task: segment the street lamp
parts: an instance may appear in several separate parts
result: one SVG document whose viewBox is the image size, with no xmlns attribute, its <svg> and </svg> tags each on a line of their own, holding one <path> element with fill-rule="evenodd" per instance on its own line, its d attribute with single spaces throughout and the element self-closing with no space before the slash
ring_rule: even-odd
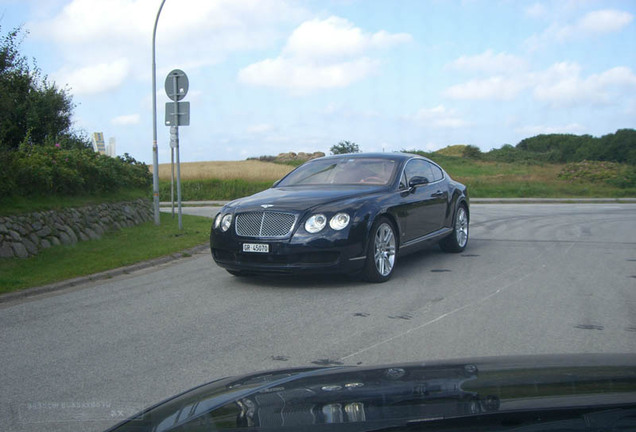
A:
<svg viewBox="0 0 636 432">
<path fill-rule="evenodd" d="M 154 24 L 152 40 L 152 88 L 153 122 L 153 192 L 154 214 L 154 220 L 156 225 L 160 225 L 159 200 L 158 162 L 157 129 L 156 89 L 156 73 L 155 50 L 156 31 L 160 14 L 166 0 L 162 0 Z"/>
</svg>

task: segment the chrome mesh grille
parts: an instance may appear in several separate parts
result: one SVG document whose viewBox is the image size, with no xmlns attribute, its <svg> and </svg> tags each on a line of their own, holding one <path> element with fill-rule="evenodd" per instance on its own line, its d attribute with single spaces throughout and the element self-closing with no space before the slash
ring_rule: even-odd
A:
<svg viewBox="0 0 636 432">
<path fill-rule="evenodd" d="M 240 236 L 251 237 L 285 237 L 292 231 L 296 218 L 295 214 L 275 212 L 248 212 L 246 213 L 241 213 L 236 216 L 236 234 Z"/>
</svg>

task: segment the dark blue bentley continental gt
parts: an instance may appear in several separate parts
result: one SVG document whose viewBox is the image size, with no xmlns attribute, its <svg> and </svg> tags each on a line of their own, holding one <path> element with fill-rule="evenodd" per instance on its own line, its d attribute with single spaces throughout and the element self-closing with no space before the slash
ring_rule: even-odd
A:
<svg viewBox="0 0 636 432">
<path fill-rule="evenodd" d="M 231 202 L 224 206 L 214 220 L 210 238 L 211 252 L 216 263 L 235 276 L 257 273 L 333 272 L 360 274 L 366 281 L 383 282 L 391 277 L 399 256 L 418 250 L 432 243 L 438 243 L 445 252 L 462 252 L 467 245 L 469 232 L 469 201 L 466 187 L 450 178 L 442 168 L 425 157 L 402 153 L 359 153 L 324 157 L 312 160 L 294 170 L 268 190 Z"/>
</svg>

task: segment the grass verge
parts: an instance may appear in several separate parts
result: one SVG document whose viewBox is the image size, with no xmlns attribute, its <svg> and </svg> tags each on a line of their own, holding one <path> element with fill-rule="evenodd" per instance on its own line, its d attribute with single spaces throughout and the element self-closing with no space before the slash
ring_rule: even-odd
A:
<svg viewBox="0 0 636 432">
<path fill-rule="evenodd" d="M 183 230 L 179 231 L 177 221 L 168 214 L 161 213 L 161 226 L 155 226 L 153 221 L 105 234 L 101 239 L 81 242 L 68 246 L 59 246 L 43 250 L 36 256 L 26 259 L 0 259 L 0 294 L 43 285 L 133 264 L 177 252 L 207 242 L 209 238 L 211 219 L 197 216 L 183 215 Z"/>
</svg>

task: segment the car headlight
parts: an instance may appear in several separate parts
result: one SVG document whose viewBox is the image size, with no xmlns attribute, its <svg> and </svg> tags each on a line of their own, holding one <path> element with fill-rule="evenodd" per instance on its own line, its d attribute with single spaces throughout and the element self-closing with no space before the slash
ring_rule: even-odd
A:
<svg viewBox="0 0 636 432">
<path fill-rule="evenodd" d="M 312 215 L 305 223 L 305 230 L 310 233 L 317 233 L 321 231 L 325 227 L 327 222 L 327 218 L 322 214 Z"/>
<path fill-rule="evenodd" d="M 223 232 L 226 232 L 230 228 L 232 220 L 232 216 L 231 214 L 227 214 L 222 217 L 220 224 L 220 227 Z"/>
<path fill-rule="evenodd" d="M 350 220 L 350 216 L 348 214 L 344 213 L 338 213 L 332 217 L 329 224 L 331 228 L 337 231 L 343 229 L 348 225 Z"/>
<path fill-rule="evenodd" d="M 217 229 L 219 228 L 222 217 L 222 213 L 218 213 L 215 218 L 214 223 L 214 228 Z"/>
</svg>

